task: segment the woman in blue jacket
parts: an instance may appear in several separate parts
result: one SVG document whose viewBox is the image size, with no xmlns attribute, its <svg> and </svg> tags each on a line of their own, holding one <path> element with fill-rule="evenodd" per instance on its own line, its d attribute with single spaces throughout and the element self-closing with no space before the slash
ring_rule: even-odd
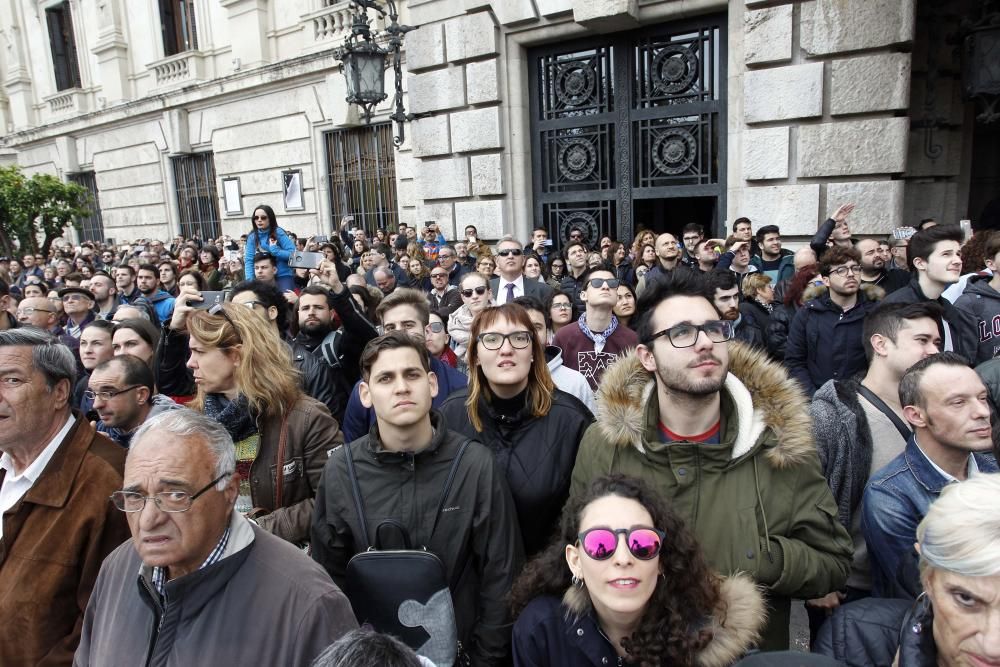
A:
<svg viewBox="0 0 1000 667">
<path fill-rule="evenodd" d="M 245 274 L 250 280 L 254 275 L 254 257 L 257 252 L 265 251 L 276 257 L 277 267 L 276 279 L 278 286 L 283 292 L 294 289 L 294 270 L 288 266 L 288 261 L 295 250 L 295 245 L 284 230 L 278 226 L 273 209 L 269 205 L 261 204 L 254 209 L 252 216 L 252 229 L 248 236 L 245 249 Z"/>
</svg>

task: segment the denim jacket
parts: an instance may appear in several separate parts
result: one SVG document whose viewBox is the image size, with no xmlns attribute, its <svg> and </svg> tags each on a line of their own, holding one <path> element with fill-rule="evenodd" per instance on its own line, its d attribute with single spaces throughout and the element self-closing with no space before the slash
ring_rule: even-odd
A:
<svg viewBox="0 0 1000 667">
<path fill-rule="evenodd" d="M 904 559 L 912 558 L 915 564 L 916 555 L 913 545 L 916 540 L 916 529 L 931 504 L 949 482 L 930 462 L 917 445 L 915 436 L 911 435 L 904 451 L 883 468 L 873 474 L 865 489 L 862 504 L 862 528 L 871 561 L 875 596 L 890 597 L 900 569 L 905 565 L 908 571 L 916 571 Z M 991 454 L 975 453 L 974 458 L 981 474 L 998 472 L 997 462 Z"/>
</svg>

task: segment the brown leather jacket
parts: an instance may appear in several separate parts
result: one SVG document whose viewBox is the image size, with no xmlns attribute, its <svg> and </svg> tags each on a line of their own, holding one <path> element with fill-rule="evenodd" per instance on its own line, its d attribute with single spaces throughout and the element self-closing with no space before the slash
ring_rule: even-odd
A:
<svg viewBox="0 0 1000 667">
<path fill-rule="evenodd" d="M 71 418 L 77 421 L 34 485 L 3 517 L 3 538 L 0 542 L 0 645 L 0 665 L 15 667 L 30 665 L 70 665 L 80 637 L 84 613 L 103 559 L 130 536 L 125 516 L 108 501 L 111 492 L 121 489 L 126 450 L 99 433 L 77 413 Z"/>
<path fill-rule="evenodd" d="M 309 538 L 314 499 L 321 475 L 330 451 L 345 441 L 337 422 L 323 403 L 303 394 L 286 416 L 286 430 L 285 447 L 281 470 L 282 478 L 280 503 L 275 491 L 278 474 L 277 458 L 281 443 L 282 419 L 278 417 L 262 418 L 260 422 L 260 449 L 251 467 L 250 482 L 252 501 L 255 508 L 253 516 L 261 528 L 290 542 L 306 542 Z"/>
</svg>

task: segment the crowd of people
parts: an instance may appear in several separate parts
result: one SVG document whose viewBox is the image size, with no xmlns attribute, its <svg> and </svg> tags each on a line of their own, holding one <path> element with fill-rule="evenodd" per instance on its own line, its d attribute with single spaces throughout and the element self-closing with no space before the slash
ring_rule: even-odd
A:
<svg viewBox="0 0 1000 667">
<path fill-rule="evenodd" d="M 1000 665 L 1000 526 L 988 508 L 1000 502 L 997 456 L 1000 385 L 1000 233 L 925 221 L 882 238 L 853 237 L 848 204 L 838 207 L 802 249 L 783 249 L 780 228 L 739 217 L 724 238 L 708 238 L 698 223 L 677 234 L 640 229 L 633 239 L 591 238 L 579 227 L 554 240 L 544 228 L 487 242 L 471 224 L 450 241 L 436 224 L 364 231 L 346 217 L 331 236 L 300 237 L 281 226 L 269 205 L 257 206 L 244 236 L 119 244 L 57 241 L 45 252 L 0 259 L 0 615 L 0 665 L 266 664 L 272 665 L 684 665 L 785 664 L 793 603 L 805 601 L 812 652 L 788 664 Z"/>
</svg>

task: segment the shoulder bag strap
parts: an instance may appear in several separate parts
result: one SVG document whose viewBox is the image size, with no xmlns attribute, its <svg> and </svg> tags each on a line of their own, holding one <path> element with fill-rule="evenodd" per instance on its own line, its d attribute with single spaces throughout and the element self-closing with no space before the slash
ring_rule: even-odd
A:
<svg viewBox="0 0 1000 667">
<path fill-rule="evenodd" d="M 357 513 L 363 538 L 363 551 L 367 551 L 370 546 L 368 539 L 368 530 L 359 486 L 349 443 L 346 443 L 342 446 L 345 453 L 348 475 L 351 485 L 352 496 L 354 500 Z"/>
<path fill-rule="evenodd" d="M 893 424 L 904 440 L 909 440 L 913 432 L 906 423 L 900 418 L 898 414 L 887 405 L 884 401 L 868 388 L 860 384 L 858 386 L 858 392 L 863 396 L 885 415 Z"/>
<path fill-rule="evenodd" d="M 282 418 L 280 430 L 278 451 L 277 456 L 277 464 L 274 497 L 274 509 L 282 508 L 282 492 L 284 472 L 284 462 L 287 438 L 287 412 Z"/>
<path fill-rule="evenodd" d="M 450 490 L 459 467 L 460 462 L 464 453 L 472 439 L 466 439 L 460 447 L 452 463 L 446 483 L 436 512 L 434 516 L 431 533 L 429 537 L 432 536 L 440 516 L 445 506 Z"/>
</svg>

